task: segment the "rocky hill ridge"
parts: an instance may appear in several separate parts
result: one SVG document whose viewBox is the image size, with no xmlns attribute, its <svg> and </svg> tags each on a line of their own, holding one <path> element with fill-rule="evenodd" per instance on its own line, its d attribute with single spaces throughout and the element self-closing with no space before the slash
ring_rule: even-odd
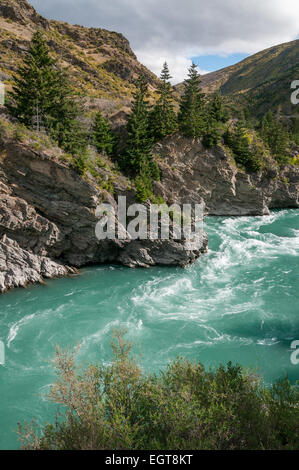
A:
<svg viewBox="0 0 299 470">
<path fill-rule="evenodd" d="M 129 42 L 121 33 L 113 32 L 99 28 L 88 28 L 80 26 L 43 18 L 26 0 L 0 0 L 0 53 L 1 57 L 0 72 L 0 78 L 6 85 L 8 91 L 11 86 L 13 76 L 24 57 L 33 33 L 38 29 L 44 33 L 52 54 L 68 71 L 75 93 L 80 94 L 85 103 L 86 113 L 98 109 L 102 109 L 106 115 L 110 117 L 122 111 L 128 112 L 135 87 L 134 83 L 138 76 L 142 73 L 146 78 L 153 93 L 159 82 L 158 78 L 144 66 L 140 64 L 130 46 Z"/>
</svg>

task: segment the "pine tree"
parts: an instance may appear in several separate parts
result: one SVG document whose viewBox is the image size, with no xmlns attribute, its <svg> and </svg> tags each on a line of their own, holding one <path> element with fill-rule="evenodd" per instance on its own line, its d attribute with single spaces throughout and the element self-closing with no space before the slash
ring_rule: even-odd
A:
<svg viewBox="0 0 299 470">
<path fill-rule="evenodd" d="M 203 144 L 208 148 L 212 148 L 217 146 L 221 139 L 220 126 L 228 120 L 228 113 L 225 108 L 223 99 L 220 93 L 218 92 L 213 94 L 210 100 L 207 105 L 206 113 L 206 117 L 205 128 L 203 138 Z"/>
<path fill-rule="evenodd" d="M 270 110 L 262 119 L 260 134 L 263 139 L 268 146 L 271 152 L 279 163 L 287 162 L 288 158 L 288 154 L 289 136 L 287 130 L 281 121 L 280 113 L 278 112 L 275 117 Z"/>
<path fill-rule="evenodd" d="M 11 101 L 8 106 L 11 114 L 28 127 L 33 127 L 36 131 L 46 130 L 62 148 L 71 153 L 78 153 L 85 151 L 87 143 L 86 138 L 86 134 L 82 126 L 78 120 L 78 116 L 80 112 L 80 107 L 73 98 L 71 88 L 66 73 L 60 68 L 56 67 L 52 58 L 51 58 L 49 49 L 41 32 L 37 31 L 32 38 L 28 54 L 18 72 L 19 78 L 16 78 L 12 93 L 10 95 Z"/>
<path fill-rule="evenodd" d="M 271 144 L 271 140 L 273 131 L 275 126 L 274 117 L 273 113 L 270 110 L 265 116 L 264 114 L 261 124 L 261 128 L 260 132 L 261 136 L 265 142 L 269 145 L 270 148 Z"/>
<path fill-rule="evenodd" d="M 132 112 L 127 124 L 127 140 L 123 163 L 126 169 L 137 175 L 149 167 L 149 163 L 151 160 L 151 153 L 153 145 L 153 140 L 149 134 L 149 115 L 148 102 L 146 101 L 147 91 L 147 84 L 144 77 L 140 77 L 137 83 L 137 89 L 134 98 L 134 102 L 132 108 Z"/>
<path fill-rule="evenodd" d="M 114 136 L 109 123 L 108 119 L 103 117 L 101 111 L 99 111 L 96 116 L 95 119 L 93 131 L 94 143 L 99 152 L 105 151 L 108 155 L 111 155 L 113 151 L 115 140 Z"/>
<path fill-rule="evenodd" d="M 167 63 L 165 62 L 162 70 L 160 78 L 162 82 L 159 92 L 160 92 L 160 96 L 156 104 L 150 114 L 149 119 L 150 132 L 155 142 L 167 136 L 172 134 L 176 131 L 177 127 L 177 120 L 176 115 L 174 109 L 172 91 L 172 87 L 169 81 L 172 77 L 171 77 Z"/>
<path fill-rule="evenodd" d="M 233 151 L 236 162 L 244 167 L 247 171 L 252 172 L 256 172 L 260 170 L 263 165 L 263 156 L 257 147 L 251 148 L 249 142 L 247 135 L 246 136 L 245 121 L 239 120 L 233 130 L 228 129 L 224 135 L 224 141 Z"/>
<path fill-rule="evenodd" d="M 119 161 L 124 170 L 128 172 L 135 177 L 136 195 L 137 199 L 141 202 L 147 201 L 152 195 L 152 184 L 153 180 L 159 180 L 160 174 L 159 169 L 152 155 L 153 141 L 149 131 L 149 106 L 146 99 L 147 95 L 147 83 L 143 77 L 140 77 L 137 83 L 137 87 L 132 108 L 132 112 L 127 124 L 127 138 L 126 147 L 123 156 Z"/>
<path fill-rule="evenodd" d="M 245 166 L 246 166 L 246 163 L 250 158 L 251 153 L 250 150 L 248 138 L 246 137 L 245 132 L 244 124 L 242 121 L 238 121 L 235 128 L 234 132 L 233 141 L 233 149 L 237 163 L 239 163 Z"/>
<path fill-rule="evenodd" d="M 56 75 L 54 69 L 54 64 L 52 58 L 50 57 L 49 50 L 44 40 L 42 33 L 38 31 L 33 35 L 28 54 L 25 58 L 24 63 L 18 70 L 19 78 L 15 78 L 15 83 L 10 96 L 13 102 L 8 105 L 11 114 L 28 127 L 41 127 L 41 122 L 47 126 L 47 118 L 51 105 L 51 101 L 53 94 L 53 88 L 56 88 Z"/>
<path fill-rule="evenodd" d="M 244 118 L 246 123 L 246 127 L 249 128 L 253 128 L 253 120 L 249 107 L 246 107 L 244 111 Z"/>
<path fill-rule="evenodd" d="M 225 107 L 222 95 L 221 96 L 220 92 L 215 92 L 217 93 L 213 94 L 211 99 L 208 105 L 208 112 L 209 118 L 211 118 L 215 121 L 219 122 L 220 123 L 225 123 L 228 119 L 228 113 Z"/>
<path fill-rule="evenodd" d="M 197 71 L 197 66 L 193 63 L 189 69 L 188 76 L 184 83 L 185 89 L 183 96 L 181 100 L 180 109 L 178 117 L 180 132 L 185 136 L 194 138 L 197 137 L 201 137 L 203 133 L 205 125 L 205 102 L 204 95 L 200 89 L 200 77 Z"/>
<path fill-rule="evenodd" d="M 219 143 L 221 138 L 221 135 L 218 123 L 216 120 L 211 117 L 208 117 L 208 120 L 206 124 L 205 132 L 203 138 L 203 145 L 208 148 L 212 148 L 216 147 Z"/>
<path fill-rule="evenodd" d="M 80 104 L 74 99 L 72 89 L 65 71 L 61 69 L 56 71 L 56 78 L 55 83 L 51 91 L 51 104 L 47 118 L 49 134 L 55 139 L 59 145 L 67 151 L 73 154 L 85 152 L 87 144 L 87 132 L 83 125 L 79 120 L 78 116 L 83 113 Z"/>
</svg>

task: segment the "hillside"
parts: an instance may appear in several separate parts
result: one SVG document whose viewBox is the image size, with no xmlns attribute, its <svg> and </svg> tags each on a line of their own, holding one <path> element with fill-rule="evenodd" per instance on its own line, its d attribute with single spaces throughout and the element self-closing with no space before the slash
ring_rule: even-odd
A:
<svg viewBox="0 0 299 470">
<path fill-rule="evenodd" d="M 135 80 L 141 74 L 145 75 L 148 82 L 150 91 L 154 92 L 159 83 L 159 79 L 138 61 L 127 40 L 122 34 L 99 28 L 89 28 L 46 19 L 39 15 L 26 0 L 0 0 L 0 52 L 1 56 L 0 79 L 10 88 L 12 76 L 16 71 L 27 49 L 33 33 L 38 29 L 43 30 L 53 55 L 61 65 L 67 69 L 71 77 L 75 92 L 81 95 L 84 99 L 87 114 L 101 108 L 113 121 L 123 123 L 124 113 L 129 111 Z M 299 77 L 299 40 L 275 46 L 253 55 L 235 65 L 202 76 L 202 86 L 204 91 L 208 93 L 218 90 L 232 103 L 250 107 L 254 114 L 260 117 L 269 109 L 276 110 L 280 105 L 284 114 L 294 115 L 294 107 L 290 101 L 290 83 Z M 175 89 L 182 91 L 181 83 Z"/>
<path fill-rule="evenodd" d="M 116 120 L 121 118 L 122 111 L 128 111 L 134 89 L 134 81 L 141 74 L 145 75 L 151 89 L 154 90 L 159 82 L 156 76 L 140 63 L 131 49 L 129 42 L 122 34 L 98 28 L 89 28 L 46 19 L 39 15 L 31 5 L 25 0 L 0 0 L 0 53 L 1 57 L 0 70 L 0 79 L 10 88 L 12 77 L 20 64 L 28 48 L 33 33 L 38 29 L 44 33 L 53 56 L 68 70 L 75 92 L 84 97 L 86 110 L 101 109 L 108 115 Z"/>
<path fill-rule="evenodd" d="M 294 105 L 292 105 L 290 100 L 291 92 L 290 87 L 292 81 L 298 79 L 299 75 L 299 39 L 291 42 L 278 45 L 257 53 L 234 65 L 202 76 L 202 87 L 205 92 L 210 93 L 219 89 L 223 95 L 228 97 L 232 103 L 241 104 L 245 106 L 249 106 L 255 115 L 260 116 L 269 110 L 275 110 L 281 105 L 283 114 L 294 115 Z"/>
</svg>

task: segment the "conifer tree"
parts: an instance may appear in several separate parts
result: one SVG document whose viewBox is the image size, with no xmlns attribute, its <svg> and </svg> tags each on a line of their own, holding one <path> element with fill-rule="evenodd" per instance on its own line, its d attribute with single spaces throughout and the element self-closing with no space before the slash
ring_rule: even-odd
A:
<svg viewBox="0 0 299 470">
<path fill-rule="evenodd" d="M 215 147 L 220 141 L 221 137 L 220 126 L 228 120 L 228 113 L 225 108 L 223 99 L 220 93 L 218 92 L 213 94 L 207 106 L 205 127 L 203 139 L 203 143 L 206 147 L 211 148 Z"/>
<path fill-rule="evenodd" d="M 56 67 L 52 58 L 51 58 L 49 49 L 41 32 L 37 31 L 32 38 L 28 54 L 25 59 L 23 64 L 18 71 L 19 78 L 16 78 L 13 90 L 10 95 L 11 100 L 8 106 L 11 114 L 28 127 L 32 127 L 39 131 L 42 129 L 46 130 L 56 141 L 60 146 L 71 153 L 81 153 L 86 147 L 86 135 L 78 119 L 80 108 L 73 98 L 71 88 L 66 74 L 63 70 Z"/>
<path fill-rule="evenodd" d="M 268 113 L 264 115 L 262 120 L 261 123 L 261 129 L 260 133 L 265 142 L 270 146 L 271 135 L 274 129 L 274 116 L 273 114 L 270 110 Z"/>
<path fill-rule="evenodd" d="M 248 138 L 246 137 L 245 132 L 244 124 L 242 121 L 238 121 L 235 128 L 233 138 L 233 151 L 234 151 L 237 163 L 239 163 L 245 166 L 246 166 L 246 163 L 250 158 L 251 153 L 250 150 Z"/>
<path fill-rule="evenodd" d="M 160 175 L 158 167 L 152 155 L 153 139 L 150 135 L 149 128 L 149 106 L 146 99 L 147 95 L 147 83 L 143 77 L 140 77 L 137 83 L 137 89 L 134 98 L 134 102 L 132 108 L 132 113 L 127 124 L 127 138 L 126 147 L 123 156 L 120 161 L 123 168 L 135 177 L 136 195 L 137 199 L 141 202 L 147 201 L 152 195 L 152 184 L 153 180 L 159 180 Z"/>
<path fill-rule="evenodd" d="M 135 174 L 139 174 L 148 166 L 151 159 L 151 153 L 153 145 L 153 140 L 149 134 L 149 106 L 146 100 L 147 94 L 147 84 L 144 77 L 140 77 L 137 83 L 137 89 L 134 95 L 134 100 L 132 108 L 132 112 L 127 124 L 127 139 L 125 152 L 123 161 L 125 168 Z"/>
<path fill-rule="evenodd" d="M 193 63 L 188 72 L 188 79 L 186 79 L 184 84 L 185 88 L 183 96 L 181 100 L 180 109 L 178 117 L 180 132 L 185 136 L 194 138 L 197 137 L 201 137 L 203 133 L 205 125 L 205 102 L 204 95 L 201 91 L 200 86 L 200 77 L 197 70 L 197 66 Z"/>
<path fill-rule="evenodd" d="M 93 133 L 94 143 L 99 152 L 105 151 L 108 155 L 111 155 L 113 151 L 115 140 L 114 136 L 109 123 L 108 119 L 104 118 L 100 110 L 96 115 L 93 129 Z"/>
<path fill-rule="evenodd" d="M 216 121 L 220 123 L 225 123 L 228 119 L 228 112 L 226 111 L 222 95 L 221 96 L 220 92 L 217 92 L 213 94 L 211 99 L 208 105 L 208 111 L 209 117 Z"/>
<path fill-rule="evenodd" d="M 167 63 L 165 62 L 162 70 L 160 78 L 162 82 L 159 90 L 160 96 L 156 104 L 150 114 L 149 119 L 150 131 L 153 138 L 155 142 L 167 136 L 172 134 L 176 131 L 177 127 L 177 118 L 175 113 L 173 104 L 172 87 L 170 81 L 171 77 Z"/>
<path fill-rule="evenodd" d="M 285 163 L 288 159 L 288 151 L 289 137 L 288 132 L 284 125 L 282 124 L 279 111 L 275 117 L 273 112 L 269 111 L 262 119 L 260 135 L 269 147 L 271 152 L 279 163 Z"/>
<path fill-rule="evenodd" d="M 258 148 L 251 148 L 249 142 L 246 132 L 245 125 L 244 121 L 239 120 L 233 130 L 228 129 L 224 135 L 224 141 L 233 151 L 236 162 L 244 167 L 247 171 L 252 172 L 257 172 L 262 168 L 263 164 L 263 155 L 261 155 Z"/>
<path fill-rule="evenodd" d="M 53 89 L 56 88 L 56 77 L 53 60 L 50 56 L 48 47 L 45 42 L 41 32 L 37 31 L 33 36 L 30 46 L 28 55 L 24 58 L 24 64 L 19 68 L 18 72 L 19 78 L 15 78 L 15 83 L 10 96 L 14 103 L 8 105 L 10 112 L 21 122 L 28 127 L 34 126 L 37 120 L 37 127 L 43 121 L 44 125 L 47 125 L 47 118 L 51 104 L 51 100 L 53 96 Z"/>
<path fill-rule="evenodd" d="M 83 113 L 80 104 L 76 102 L 73 97 L 73 93 L 67 75 L 64 70 L 60 69 L 56 71 L 55 78 L 56 78 L 55 83 L 51 91 L 51 105 L 47 116 L 48 130 L 50 134 L 57 142 L 59 146 L 60 146 L 72 154 L 84 152 L 86 150 L 87 142 L 87 132 L 82 123 L 78 120 L 78 116 Z"/>
<path fill-rule="evenodd" d="M 208 148 L 212 148 L 216 147 L 219 143 L 221 138 L 221 135 L 218 122 L 210 116 L 208 116 L 208 117 L 203 138 L 203 145 Z"/>
<path fill-rule="evenodd" d="M 246 124 L 247 128 L 253 128 L 253 121 L 251 113 L 249 107 L 246 107 L 244 111 L 244 117 Z"/>
</svg>

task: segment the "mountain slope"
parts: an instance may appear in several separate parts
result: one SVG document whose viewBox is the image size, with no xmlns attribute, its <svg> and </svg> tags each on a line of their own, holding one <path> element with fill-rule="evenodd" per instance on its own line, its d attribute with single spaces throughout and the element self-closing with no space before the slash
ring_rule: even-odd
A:
<svg viewBox="0 0 299 470">
<path fill-rule="evenodd" d="M 153 92 L 159 82 L 158 78 L 138 61 L 130 46 L 129 42 L 122 34 L 101 29 L 84 27 L 46 19 L 39 15 L 26 0 L 0 0 L 0 79 L 10 88 L 13 76 L 27 51 L 32 34 L 38 29 L 43 32 L 53 55 L 69 72 L 75 91 L 84 97 L 87 109 L 103 109 L 109 116 L 122 110 L 127 111 L 129 106 L 134 88 L 133 82 L 142 73 L 147 79 Z"/>
<path fill-rule="evenodd" d="M 209 93 L 219 89 L 224 96 L 228 96 L 233 102 L 249 106 L 256 115 L 260 116 L 270 109 L 275 110 L 281 105 L 284 114 L 294 114 L 294 105 L 290 102 L 291 90 L 290 86 L 293 80 L 299 79 L 299 39 L 291 42 L 278 45 L 257 53 L 234 65 L 206 75 L 202 76 L 202 86 L 204 90 Z"/>
</svg>

